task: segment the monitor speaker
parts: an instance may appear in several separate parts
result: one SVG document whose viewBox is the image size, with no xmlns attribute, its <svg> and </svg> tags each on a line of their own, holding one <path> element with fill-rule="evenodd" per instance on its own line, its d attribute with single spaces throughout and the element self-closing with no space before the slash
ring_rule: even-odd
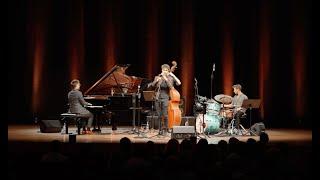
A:
<svg viewBox="0 0 320 180">
<path fill-rule="evenodd" d="M 61 132 L 62 127 L 62 123 L 58 120 L 43 120 L 39 121 L 40 128 L 40 132 L 43 133 L 57 133 Z"/>
<path fill-rule="evenodd" d="M 187 139 L 193 136 L 195 136 L 195 126 L 173 126 L 171 136 L 171 138 L 180 139 Z"/>
<path fill-rule="evenodd" d="M 255 123 L 255 124 L 251 126 L 250 130 L 251 130 L 253 134 L 259 135 L 262 133 L 260 132 L 265 132 L 265 127 L 264 123 L 260 122 L 261 123 Z"/>
</svg>

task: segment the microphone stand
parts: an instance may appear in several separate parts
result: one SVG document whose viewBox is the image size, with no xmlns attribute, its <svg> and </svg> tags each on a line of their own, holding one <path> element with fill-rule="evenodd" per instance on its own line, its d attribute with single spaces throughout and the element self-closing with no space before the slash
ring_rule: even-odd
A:
<svg viewBox="0 0 320 180">
<path fill-rule="evenodd" d="M 213 64 L 213 67 L 211 75 L 211 99 L 213 99 L 213 94 L 212 96 L 213 88 L 213 81 L 215 68 L 215 64 Z"/>
</svg>

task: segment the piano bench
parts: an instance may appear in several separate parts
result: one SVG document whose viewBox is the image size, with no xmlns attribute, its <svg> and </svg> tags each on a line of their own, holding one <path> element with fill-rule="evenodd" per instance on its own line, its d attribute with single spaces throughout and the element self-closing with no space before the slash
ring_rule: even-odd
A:
<svg viewBox="0 0 320 180">
<path fill-rule="evenodd" d="M 79 132 L 81 132 L 81 128 L 84 127 L 85 123 L 85 121 L 87 121 L 87 119 L 85 119 L 82 115 L 74 113 L 62 113 L 61 115 L 60 113 L 61 120 L 63 123 L 65 127 L 65 133 L 68 134 L 68 127 L 70 120 L 72 120 L 76 122 L 76 123 L 78 134 L 78 135 L 82 134 Z"/>
</svg>

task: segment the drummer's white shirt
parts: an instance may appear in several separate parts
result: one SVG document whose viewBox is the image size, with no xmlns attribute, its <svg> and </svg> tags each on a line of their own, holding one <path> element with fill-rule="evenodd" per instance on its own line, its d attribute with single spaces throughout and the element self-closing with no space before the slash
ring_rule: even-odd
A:
<svg viewBox="0 0 320 180">
<path fill-rule="evenodd" d="M 240 110 L 244 112 L 246 111 L 246 109 L 241 107 L 244 100 L 249 98 L 243 93 L 242 93 L 238 95 L 235 95 L 232 99 L 232 105 L 235 107 L 236 111 Z"/>
</svg>

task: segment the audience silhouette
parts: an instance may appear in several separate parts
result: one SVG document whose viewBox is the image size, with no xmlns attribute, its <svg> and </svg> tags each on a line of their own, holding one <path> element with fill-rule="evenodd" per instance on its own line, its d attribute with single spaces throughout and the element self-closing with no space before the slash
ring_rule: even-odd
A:
<svg viewBox="0 0 320 180">
<path fill-rule="evenodd" d="M 209 144 L 207 139 L 199 139 L 198 143 L 196 138 L 185 139 L 179 142 L 177 139 L 170 139 L 167 144 L 163 145 L 156 144 L 152 140 L 144 144 L 132 143 L 130 139 L 126 137 L 122 138 L 117 147 L 108 148 L 102 152 L 97 151 L 94 144 L 70 144 L 57 141 L 52 141 L 47 152 L 40 154 L 35 153 L 23 158 L 17 158 L 15 154 L 11 154 L 9 164 L 9 179 L 19 179 L 24 178 L 43 179 L 44 176 L 50 179 L 56 178 L 97 179 L 131 179 L 148 180 L 169 178 L 189 180 L 190 179 L 270 179 L 311 179 L 310 167 L 312 150 L 308 148 L 290 145 L 286 143 L 280 143 L 270 144 L 268 134 L 261 133 L 259 141 L 250 138 L 245 142 L 241 141 L 235 137 L 231 137 L 228 141 L 221 140 L 216 144 Z M 29 173 L 16 173 L 19 172 L 27 172 L 27 167 L 31 167 L 36 169 L 38 173 L 38 177 L 34 177 Z M 55 175 L 51 175 L 52 171 L 55 171 Z"/>
</svg>

